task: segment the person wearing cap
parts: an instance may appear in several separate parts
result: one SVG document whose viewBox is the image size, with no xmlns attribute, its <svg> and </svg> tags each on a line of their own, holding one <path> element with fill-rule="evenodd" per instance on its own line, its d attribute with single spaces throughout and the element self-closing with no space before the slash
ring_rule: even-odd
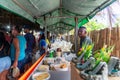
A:
<svg viewBox="0 0 120 80">
<path fill-rule="evenodd" d="M 86 27 L 82 26 L 81 26 L 78 31 L 78 35 L 80 38 L 80 51 L 81 49 L 83 45 L 83 44 L 87 44 L 88 45 L 92 44 L 92 40 L 90 39 L 91 38 L 87 36 L 87 32 Z"/>
<path fill-rule="evenodd" d="M 26 34 L 24 36 L 27 42 L 27 47 L 25 51 L 26 53 L 26 62 L 27 66 L 25 67 L 29 68 L 32 64 L 32 55 L 35 42 L 35 38 L 33 34 L 31 33 L 30 32 L 30 26 L 29 25 L 25 25 L 24 27 L 24 31 Z"/>
</svg>

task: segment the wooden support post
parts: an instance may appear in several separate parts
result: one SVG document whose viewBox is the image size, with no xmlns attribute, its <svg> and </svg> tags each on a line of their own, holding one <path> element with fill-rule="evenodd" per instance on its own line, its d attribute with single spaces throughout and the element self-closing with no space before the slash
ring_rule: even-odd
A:
<svg viewBox="0 0 120 80">
<path fill-rule="evenodd" d="M 46 20 L 46 16 L 44 16 L 44 24 L 45 32 L 44 30 L 45 37 L 45 41 L 47 38 L 47 29 Z M 46 46 L 46 50 L 47 52 L 47 48 Z"/>
<path fill-rule="evenodd" d="M 44 26 L 45 32 L 44 30 L 45 35 L 45 39 L 47 39 L 47 30 L 46 21 L 46 17 L 44 15 Z"/>
<path fill-rule="evenodd" d="M 68 43 L 70 40 L 69 30 L 67 33 L 68 39 Z"/>
<path fill-rule="evenodd" d="M 78 19 L 79 18 L 75 17 L 75 31 L 74 35 L 75 47 L 75 53 L 77 53 L 78 47 Z"/>
</svg>

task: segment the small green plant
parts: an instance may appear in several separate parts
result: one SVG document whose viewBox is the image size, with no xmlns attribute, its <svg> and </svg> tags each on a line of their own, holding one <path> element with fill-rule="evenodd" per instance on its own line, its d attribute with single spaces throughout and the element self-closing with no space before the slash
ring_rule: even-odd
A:
<svg viewBox="0 0 120 80">
<path fill-rule="evenodd" d="M 107 63 L 108 63 L 108 62 L 110 58 L 112 50 L 113 52 L 114 46 L 111 46 L 107 47 L 107 45 L 105 45 L 99 50 L 94 52 L 94 58 L 97 59 L 99 58 L 99 60 L 103 61 Z"/>
<path fill-rule="evenodd" d="M 83 56 L 84 60 L 86 60 L 92 55 L 92 51 L 94 46 L 94 44 L 89 45 L 85 43 L 86 44 L 83 44 L 82 48 L 80 50 L 77 54 L 78 57 L 81 56 L 82 53 L 84 53 L 84 58 Z"/>
</svg>

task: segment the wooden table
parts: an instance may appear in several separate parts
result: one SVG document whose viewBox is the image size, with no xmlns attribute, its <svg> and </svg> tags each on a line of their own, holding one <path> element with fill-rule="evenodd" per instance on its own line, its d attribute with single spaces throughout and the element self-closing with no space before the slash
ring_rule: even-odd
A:
<svg viewBox="0 0 120 80">
<path fill-rule="evenodd" d="M 80 72 L 75 66 L 75 64 L 71 62 L 71 80 L 85 80 L 81 78 L 79 74 Z"/>
<path fill-rule="evenodd" d="M 81 72 L 76 68 L 74 63 L 71 63 L 71 80 L 85 80 L 81 78 L 79 74 Z M 108 80 L 120 80 L 120 77 L 108 77 Z"/>
</svg>

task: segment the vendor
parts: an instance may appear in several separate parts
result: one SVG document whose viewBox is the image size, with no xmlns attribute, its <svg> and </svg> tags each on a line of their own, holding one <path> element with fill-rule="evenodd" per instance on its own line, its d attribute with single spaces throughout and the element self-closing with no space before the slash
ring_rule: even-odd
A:
<svg viewBox="0 0 120 80">
<path fill-rule="evenodd" d="M 80 51 L 82 48 L 83 44 L 89 45 L 92 44 L 92 39 L 91 41 L 90 37 L 87 36 L 87 32 L 86 27 L 82 26 L 81 26 L 78 31 L 78 35 L 80 38 Z"/>
</svg>

